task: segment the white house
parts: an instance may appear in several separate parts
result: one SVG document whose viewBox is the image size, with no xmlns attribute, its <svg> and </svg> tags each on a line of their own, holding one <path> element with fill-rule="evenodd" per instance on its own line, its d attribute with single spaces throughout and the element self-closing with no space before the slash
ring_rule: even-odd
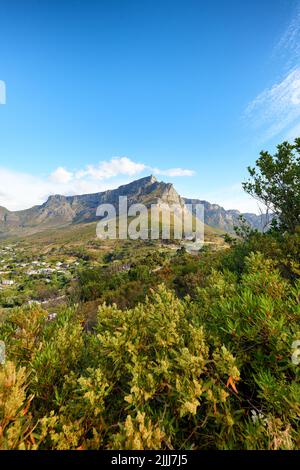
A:
<svg viewBox="0 0 300 470">
<path fill-rule="evenodd" d="M 12 285 L 16 282 L 15 281 L 11 280 L 2 280 L 2 285 Z"/>
</svg>

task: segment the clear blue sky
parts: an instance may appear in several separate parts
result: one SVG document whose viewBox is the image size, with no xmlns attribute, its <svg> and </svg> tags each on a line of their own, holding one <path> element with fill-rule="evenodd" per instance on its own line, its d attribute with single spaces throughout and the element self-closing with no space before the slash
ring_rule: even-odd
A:
<svg viewBox="0 0 300 470">
<path fill-rule="evenodd" d="M 0 79 L 6 82 L 6 104 L 0 106 L 0 204 L 13 209 L 32 205 L 34 199 L 38 203 L 51 192 L 75 193 L 112 187 L 152 172 L 160 179 L 172 181 L 182 195 L 209 199 L 228 208 L 254 209 L 241 194 L 238 184 L 245 178 L 247 165 L 253 164 L 261 149 L 274 150 L 275 144 L 286 138 L 292 138 L 300 129 L 300 75 L 299 70 L 300 12 L 298 2 L 293 0 L 151 0 L 25 0 L 1 0 L 0 51 Z"/>
</svg>

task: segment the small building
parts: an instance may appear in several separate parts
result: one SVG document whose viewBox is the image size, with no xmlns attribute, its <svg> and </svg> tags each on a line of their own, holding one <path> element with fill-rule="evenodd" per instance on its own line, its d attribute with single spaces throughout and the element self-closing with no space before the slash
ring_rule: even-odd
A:
<svg viewBox="0 0 300 470">
<path fill-rule="evenodd" d="M 2 285 L 12 285 L 16 282 L 15 281 L 11 280 L 2 280 Z"/>
</svg>

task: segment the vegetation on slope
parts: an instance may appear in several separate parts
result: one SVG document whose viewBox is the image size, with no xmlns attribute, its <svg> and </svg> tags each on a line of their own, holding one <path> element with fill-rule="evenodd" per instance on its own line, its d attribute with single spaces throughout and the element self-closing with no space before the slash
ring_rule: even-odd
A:
<svg viewBox="0 0 300 470">
<path fill-rule="evenodd" d="M 130 243 L 101 253 L 102 264 L 93 267 L 83 264 L 79 267 L 78 279 L 69 293 L 69 305 L 61 306 L 54 317 L 40 305 L 34 304 L 5 310 L 0 327 L 0 337 L 6 346 L 6 360 L 0 367 L 0 448 L 6 449 L 300 449 L 300 349 L 300 282 L 299 278 L 300 238 L 297 224 L 287 225 L 287 219 L 273 197 L 272 203 L 276 210 L 276 222 L 266 234 L 259 233 L 241 225 L 238 238 L 227 237 L 230 249 L 213 251 L 205 249 L 194 257 L 180 249 L 171 253 L 160 248 Z M 276 181 L 289 197 L 299 198 L 299 185 L 295 184 L 298 169 L 289 181 L 281 177 L 282 168 L 278 166 L 273 174 L 275 183 L 267 191 L 276 191 Z M 263 178 L 267 177 L 267 170 L 278 158 L 267 155 L 267 167 L 259 166 Z M 97 304 L 97 311 L 88 329 L 89 303 Z M 293 166 L 298 147 L 289 147 L 290 160 Z M 256 180 L 256 195 L 260 190 L 260 180 Z"/>
</svg>

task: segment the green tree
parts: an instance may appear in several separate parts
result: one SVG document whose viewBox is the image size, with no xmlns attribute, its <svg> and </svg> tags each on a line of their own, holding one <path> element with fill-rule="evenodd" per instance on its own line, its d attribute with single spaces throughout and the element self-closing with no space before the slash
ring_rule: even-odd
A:
<svg viewBox="0 0 300 470">
<path fill-rule="evenodd" d="M 246 192 L 250 194 L 265 205 L 268 211 L 274 214 L 279 223 L 280 229 L 284 231 L 287 230 L 293 232 L 300 223 L 300 138 L 296 138 L 294 144 L 284 142 L 277 146 L 277 152 L 273 155 L 266 151 L 262 151 L 257 161 L 255 168 L 247 167 L 251 177 L 248 181 L 243 183 L 243 187 Z"/>
</svg>

